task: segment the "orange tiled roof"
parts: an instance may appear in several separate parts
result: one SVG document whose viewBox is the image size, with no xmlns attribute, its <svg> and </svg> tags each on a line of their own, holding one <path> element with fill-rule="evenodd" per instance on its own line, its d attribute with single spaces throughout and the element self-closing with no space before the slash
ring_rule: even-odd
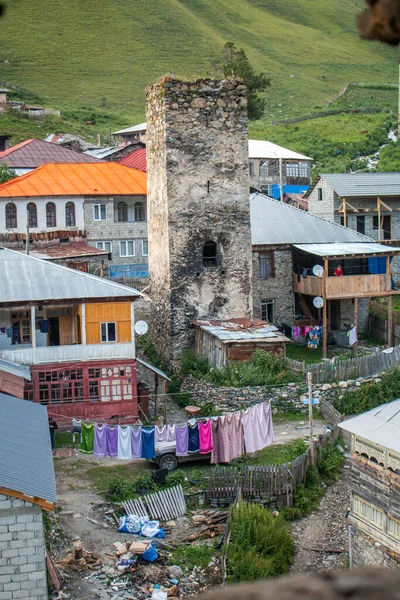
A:
<svg viewBox="0 0 400 600">
<path fill-rule="evenodd" d="M 146 173 L 112 162 L 103 162 L 101 163 L 73 164 L 69 163 L 53 164 L 46 164 L 26 174 L 0 185 L 0 198 L 20 197 L 61 196 L 87 195 L 91 196 L 146 195 Z"/>
</svg>

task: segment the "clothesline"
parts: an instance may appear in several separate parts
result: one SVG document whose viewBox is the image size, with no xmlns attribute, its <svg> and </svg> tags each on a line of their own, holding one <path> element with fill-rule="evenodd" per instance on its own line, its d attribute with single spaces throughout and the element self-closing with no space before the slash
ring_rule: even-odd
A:
<svg viewBox="0 0 400 600">
<path fill-rule="evenodd" d="M 155 446 L 157 442 L 176 442 L 176 456 L 186 456 L 211 453 L 211 463 L 228 462 L 242 455 L 246 446 L 246 452 L 255 452 L 274 442 L 271 403 L 260 402 L 246 409 L 223 416 L 194 419 L 182 425 L 165 425 L 161 428 L 157 426 L 114 425 L 90 423 L 73 419 L 73 428 L 76 433 L 80 423 L 81 431 L 81 452 L 124 459 L 140 458 L 153 459 L 156 455 Z"/>
</svg>

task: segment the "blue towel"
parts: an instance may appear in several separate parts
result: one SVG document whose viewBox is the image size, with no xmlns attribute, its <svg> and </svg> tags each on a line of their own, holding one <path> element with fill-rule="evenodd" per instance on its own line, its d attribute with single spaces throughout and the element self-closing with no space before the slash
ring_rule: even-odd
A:
<svg viewBox="0 0 400 600">
<path fill-rule="evenodd" d="M 192 425 L 188 424 L 188 454 L 195 454 L 199 453 L 199 447 L 200 449 L 199 440 L 199 431 L 198 424 L 196 421 L 196 425 Z"/>
<path fill-rule="evenodd" d="M 141 458 L 150 459 L 156 457 L 155 448 L 155 427 L 148 428 L 142 427 L 142 447 Z"/>
</svg>

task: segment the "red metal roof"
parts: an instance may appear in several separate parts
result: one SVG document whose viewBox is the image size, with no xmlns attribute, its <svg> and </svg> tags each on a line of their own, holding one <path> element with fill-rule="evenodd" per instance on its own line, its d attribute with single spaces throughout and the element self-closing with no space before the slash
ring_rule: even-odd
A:
<svg viewBox="0 0 400 600">
<path fill-rule="evenodd" d="M 95 162 L 86 164 L 45 164 L 30 172 L 0 185 L 0 198 L 68 196 L 118 196 L 145 195 L 147 178 L 145 173 L 113 162 Z"/>
<path fill-rule="evenodd" d="M 6 162 L 9 168 L 35 168 L 48 163 L 88 163 L 101 162 L 97 158 L 84 154 L 75 151 L 56 144 L 37 139 L 30 139 L 11 147 L 0 153 L 0 162 Z"/>
<path fill-rule="evenodd" d="M 125 166 L 137 169 L 141 171 L 146 172 L 146 148 L 140 148 L 135 150 L 118 161 L 121 164 Z"/>
<path fill-rule="evenodd" d="M 42 248 L 36 247 L 31 249 L 31 254 L 36 257 L 52 259 L 75 258 L 88 256 L 107 255 L 107 251 L 102 250 L 90 245 L 85 242 L 69 242 L 60 244 L 48 246 Z"/>
</svg>

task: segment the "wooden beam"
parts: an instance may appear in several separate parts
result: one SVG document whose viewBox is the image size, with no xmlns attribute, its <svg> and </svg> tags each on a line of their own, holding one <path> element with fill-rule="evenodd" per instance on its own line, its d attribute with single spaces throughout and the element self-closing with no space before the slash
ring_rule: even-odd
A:
<svg viewBox="0 0 400 600">
<path fill-rule="evenodd" d="M 393 343 L 393 322 L 392 301 L 392 296 L 391 294 L 388 298 L 388 347 L 392 347 Z"/>
<path fill-rule="evenodd" d="M 354 322 L 354 326 L 356 329 L 357 340 L 355 344 L 353 345 L 354 355 L 357 356 L 358 354 L 358 338 L 359 330 L 358 326 L 359 308 L 359 301 L 358 297 L 354 297 L 354 316 L 353 318 Z"/>
<path fill-rule="evenodd" d="M 163 417 L 163 421 L 165 426 L 167 423 L 167 399 L 166 395 L 167 391 L 166 385 L 166 381 L 164 378 L 162 381 L 162 397 Z"/>
<path fill-rule="evenodd" d="M 8 489 L 0 486 L 0 494 L 6 495 L 12 497 L 20 499 L 33 504 L 39 505 L 43 509 L 49 511 L 54 511 L 54 503 L 50 502 L 38 497 L 29 496 L 21 492 L 13 490 Z"/>
</svg>

